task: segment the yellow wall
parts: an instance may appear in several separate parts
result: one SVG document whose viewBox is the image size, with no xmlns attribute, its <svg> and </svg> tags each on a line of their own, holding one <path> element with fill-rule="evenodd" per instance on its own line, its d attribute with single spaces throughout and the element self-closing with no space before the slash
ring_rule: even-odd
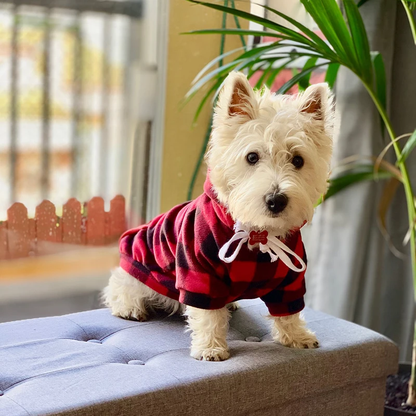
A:
<svg viewBox="0 0 416 416">
<path fill-rule="evenodd" d="M 180 35 L 180 33 L 193 30 L 213 28 L 221 28 L 222 20 L 222 13 L 205 7 L 192 4 L 184 0 L 170 0 L 169 32 L 165 126 L 161 194 L 161 212 L 168 210 L 173 206 L 186 200 L 187 192 L 192 175 L 205 135 L 211 111 L 208 105 L 200 115 L 197 126 L 192 127 L 192 121 L 201 95 L 197 95 L 184 108 L 180 109 L 180 103 L 188 90 L 194 77 L 207 63 L 218 55 L 220 48 L 220 35 Z M 224 50 L 230 50 L 241 46 L 241 42 L 238 36 L 228 36 Z M 201 193 L 206 171 L 204 164 L 195 186 L 194 197 Z M 249 11 L 250 3 L 237 1 L 237 7 Z M 233 19 L 229 18 L 226 27 L 235 27 Z M 241 27 L 248 27 L 248 22 L 240 21 Z"/>
</svg>

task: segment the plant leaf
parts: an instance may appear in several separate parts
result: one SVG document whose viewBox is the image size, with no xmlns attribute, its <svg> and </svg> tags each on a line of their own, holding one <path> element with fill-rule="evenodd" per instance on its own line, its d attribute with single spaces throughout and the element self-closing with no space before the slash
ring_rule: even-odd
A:
<svg viewBox="0 0 416 416">
<path fill-rule="evenodd" d="M 344 5 L 355 51 L 358 61 L 358 65 L 361 70 L 361 77 L 370 85 L 372 81 L 372 62 L 370 52 L 370 48 L 366 30 L 357 6 L 352 0 L 343 0 Z"/>
<path fill-rule="evenodd" d="M 234 16 L 234 20 L 237 28 L 240 29 L 241 29 L 241 26 L 239 20 L 237 16 Z M 246 47 L 246 42 L 243 35 L 240 35 L 241 42 L 244 47 Z M 234 10 L 235 8 L 235 4 L 234 0 L 231 0 L 231 5 Z"/>
<path fill-rule="evenodd" d="M 385 110 L 387 105 L 386 86 L 386 77 L 385 68 L 384 64 L 383 57 L 379 52 L 372 52 L 371 55 L 372 63 L 374 74 L 375 92 L 379 101 Z M 385 133 L 385 125 L 383 119 L 380 114 L 380 126 L 382 137 Z"/>
<path fill-rule="evenodd" d="M 208 70 L 226 57 L 232 55 L 232 54 L 245 49 L 244 47 L 240 47 L 222 54 L 221 54 L 208 63 L 197 75 L 191 83 L 195 83 L 198 79 L 200 79 L 202 75 L 206 73 Z"/>
<path fill-rule="evenodd" d="M 298 58 L 294 58 L 296 59 L 290 59 L 282 65 L 278 67 L 273 69 L 270 73 L 265 82 L 265 85 L 269 88 L 271 88 L 272 87 L 277 76 L 281 71 L 287 67 L 286 66 Z"/>
<path fill-rule="evenodd" d="M 257 55 L 259 51 L 266 52 L 270 50 L 278 49 L 280 45 L 279 41 L 274 42 L 248 50 L 238 56 L 234 59 L 235 61 L 248 58 L 254 55 Z M 239 48 L 232 51 L 221 54 L 215 58 L 204 67 L 197 75 L 192 82 L 194 85 L 207 71 L 209 69 L 229 55 L 234 52 L 244 48 Z"/>
<path fill-rule="evenodd" d="M 306 90 L 310 84 L 310 78 L 313 72 L 309 72 L 309 73 L 299 80 L 298 85 L 299 83 L 299 90 L 302 91 Z M 310 68 L 315 66 L 318 59 L 314 57 L 310 57 L 306 62 L 302 70 L 304 71 Z"/>
<path fill-rule="evenodd" d="M 384 109 L 386 108 L 386 75 L 383 57 L 379 52 L 374 52 L 371 54 L 372 64 L 374 69 L 375 81 L 375 90 L 378 98 Z"/>
<path fill-rule="evenodd" d="M 325 55 L 334 57 L 334 52 L 323 39 L 322 39 L 315 33 L 307 27 L 302 24 L 296 20 L 291 18 L 275 9 L 264 5 L 260 5 L 265 9 L 277 15 L 285 20 L 294 26 L 307 36 L 316 44 L 317 48 L 319 48 L 321 52 L 327 54 Z"/>
<path fill-rule="evenodd" d="M 357 164 L 352 164 L 344 171 L 335 177 L 329 180 L 329 187 L 327 192 L 323 198 L 318 202 L 320 203 L 333 196 L 352 185 L 365 181 L 377 180 L 382 179 L 386 179 L 394 177 L 393 173 L 382 168 L 376 173 L 374 171 L 374 165 L 371 163 L 363 164 L 365 163 L 355 163 Z"/>
<path fill-rule="evenodd" d="M 326 13 L 328 20 L 344 48 L 345 53 L 351 63 L 357 63 L 357 57 L 352 36 L 348 30 L 348 28 L 343 16 L 340 8 L 338 5 L 337 1 L 331 0 L 314 0 L 321 3 L 323 9 Z"/>
<path fill-rule="evenodd" d="M 309 56 L 317 57 L 317 55 L 309 53 L 298 53 L 294 54 L 291 52 L 280 55 L 275 54 L 270 56 L 264 57 L 264 51 L 260 51 L 246 59 L 237 59 L 220 67 L 214 69 L 194 83 L 184 97 L 184 103 L 188 102 L 204 85 L 215 78 L 224 78 L 232 71 L 240 71 L 243 69 L 255 66 L 260 67 L 265 63 L 270 62 L 274 62 L 285 59 L 290 59 L 293 61 L 303 56 Z M 327 62 L 319 65 L 320 66 L 327 65 Z"/>
<path fill-rule="evenodd" d="M 336 63 L 332 63 L 328 65 L 328 69 L 327 69 L 325 78 L 325 82 L 328 83 L 329 86 L 332 90 L 334 87 L 335 83 L 338 73 L 340 66 L 340 64 Z"/>
<path fill-rule="evenodd" d="M 358 4 L 357 3 L 357 7 L 360 7 L 369 1 L 370 0 L 360 0 Z"/>
<path fill-rule="evenodd" d="M 288 81 L 281 87 L 279 89 L 276 94 L 284 94 L 304 77 L 309 74 L 314 70 L 320 67 L 327 65 L 328 64 L 327 62 L 322 64 L 316 65 L 301 71 L 301 72 L 293 77 Z"/>
<path fill-rule="evenodd" d="M 201 80 L 199 82 L 203 83 L 196 89 L 191 88 L 188 92 L 183 101 L 183 105 L 191 99 L 200 89 L 204 85 L 215 78 L 215 82 L 204 96 L 199 104 L 193 120 L 194 125 L 196 123 L 202 109 L 208 99 L 215 90 L 216 90 L 212 100 L 215 101 L 228 74 L 228 63 L 221 68 L 217 68 L 208 74 Z M 233 69 L 237 71 L 259 64 L 265 63 L 269 63 L 273 64 L 277 62 L 277 58 L 270 58 L 264 59 L 261 57 L 256 59 L 250 59 L 235 61 L 231 62 L 236 66 Z M 290 63 L 298 59 L 298 56 L 294 57 L 284 57 L 278 59 L 286 59 L 286 62 L 278 68 L 273 70 L 276 74 Z"/>
<path fill-rule="evenodd" d="M 237 9 L 227 7 L 216 4 L 209 3 L 197 0 L 186 0 L 192 3 L 206 6 L 206 7 L 228 13 L 230 15 L 237 16 L 261 25 L 277 32 L 282 33 L 286 35 L 291 39 L 312 46 L 316 46 L 310 39 L 303 35 L 295 31 L 284 26 L 262 17 L 257 16 L 253 14 Z"/>
<path fill-rule="evenodd" d="M 415 130 L 406 143 L 401 153 L 401 157 L 399 159 L 396 163 L 396 165 L 400 164 L 400 163 L 405 161 L 416 146 L 416 130 Z"/>
<path fill-rule="evenodd" d="M 233 60 L 238 61 L 254 56 L 252 55 L 258 55 L 261 50 L 264 53 L 271 52 L 278 49 L 283 48 L 287 48 L 288 46 L 297 47 L 298 44 L 281 43 L 281 41 L 275 41 L 277 42 L 268 43 L 263 46 L 256 47 L 246 51 L 238 56 Z M 224 58 L 230 55 L 235 52 L 240 51 L 245 48 L 238 48 L 228 52 L 227 52 L 218 56 L 208 63 L 197 75 L 191 83 L 194 84 L 211 68 Z M 302 46 L 302 49 L 309 50 L 309 49 Z M 314 54 L 314 56 L 320 56 L 315 54 Z"/>
<path fill-rule="evenodd" d="M 264 69 L 262 74 L 259 78 L 254 87 L 254 88 L 259 89 L 263 85 L 264 81 L 271 71 L 272 69 L 273 62 L 269 62 L 267 66 L 268 67 Z M 251 78 L 251 76 L 249 73 L 248 78 Z M 253 72 L 253 73 L 254 74 L 256 71 Z"/>
<path fill-rule="evenodd" d="M 185 97 L 185 101 L 187 101 L 198 92 L 201 87 L 216 76 L 224 74 L 229 72 L 237 66 L 241 62 L 245 60 L 235 60 L 215 69 L 206 75 L 196 82 L 186 94 Z"/>
<path fill-rule="evenodd" d="M 281 39 L 286 37 L 284 35 L 274 32 L 269 32 L 252 30 L 236 29 L 231 29 L 224 28 L 226 29 L 209 29 L 197 30 L 186 32 L 182 32 L 181 35 L 196 35 L 215 34 L 238 35 L 246 35 L 259 36 L 264 37 L 264 36 L 277 38 Z"/>
<path fill-rule="evenodd" d="M 383 190 L 380 200 L 378 208 L 378 213 L 377 220 L 379 228 L 389 247 L 392 253 L 397 257 L 402 259 L 407 257 L 402 253 L 395 247 L 387 230 L 386 219 L 387 213 L 400 182 L 397 178 L 391 178 L 386 184 Z"/>
<path fill-rule="evenodd" d="M 416 9 L 416 0 L 401 0 L 401 2 L 406 13 L 411 31 L 412 33 L 413 40 L 416 46 L 416 23 L 415 18 L 413 13 Z"/>
<path fill-rule="evenodd" d="M 387 182 L 383 190 L 383 192 L 379 202 L 378 213 L 379 225 L 380 223 L 382 230 L 383 235 L 385 233 L 383 231 L 387 232 L 386 229 L 386 216 L 389 207 L 400 183 L 400 181 L 396 178 L 390 178 Z"/>
<path fill-rule="evenodd" d="M 339 57 L 339 61 L 350 68 L 355 66 L 355 52 L 349 32 L 340 10 L 335 0 L 325 0 L 325 4 L 320 0 L 301 0 L 301 2 L 318 26 Z M 342 38 L 338 37 L 341 33 Z"/>
<path fill-rule="evenodd" d="M 214 92 L 215 91 L 222 85 L 222 80 L 218 80 L 205 94 L 198 106 L 193 119 L 193 124 L 197 124 L 196 123 L 203 108 L 206 102 Z"/>
</svg>

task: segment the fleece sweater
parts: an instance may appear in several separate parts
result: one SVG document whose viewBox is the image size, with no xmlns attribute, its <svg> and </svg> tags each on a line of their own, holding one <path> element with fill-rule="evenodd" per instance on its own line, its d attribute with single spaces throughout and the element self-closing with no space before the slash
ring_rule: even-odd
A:
<svg viewBox="0 0 416 416">
<path fill-rule="evenodd" d="M 242 246 L 235 260 L 228 264 L 219 259 L 218 250 L 234 236 L 234 221 L 223 205 L 219 203 L 208 178 L 204 185 L 204 193 L 192 201 L 176 206 L 169 211 L 158 216 L 148 223 L 125 232 L 120 239 L 121 268 L 150 288 L 163 295 L 187 305 L 203 309 L 220 309 L 228 303 L 241 299 L 262 298 L 272 316 L 285 316 L 297 313 L 304 308 L 305 280 L 305 271 L 295 272 L 279 259 L 272 262 L 268 253 L 262 253 L 258 248 L 249 247 L 247 243 Z M 307 261 L 300 230 L 296 230 L 283 242 L 306 263 Z M 293 264 L 299 267 L 299 262 L 292 257 Z M 234 250 L 232 245 L 229 250 Z"/>
</svg>

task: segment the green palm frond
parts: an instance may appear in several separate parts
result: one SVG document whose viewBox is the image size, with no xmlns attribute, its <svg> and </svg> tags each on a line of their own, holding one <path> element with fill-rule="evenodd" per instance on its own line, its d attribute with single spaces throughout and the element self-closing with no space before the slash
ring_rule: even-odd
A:
<svg viewBox="0 0 416 416">
<path fill-rule="evenodd" d="M 279 93 L 284 93 L 297 83 L 303 89 L 308 85 L 311 72 L 319 68 L 327 68 L 326 80 L 333 86 L 340 66 L 345 66 L 355 73 L 382 102 L 385 80 L 381 73 L 385 68 L 380 54 L 375 61 L 371 53 L 365 28 L 358 8 L 354 0 L 341 0 L 345 11 L 344 16 L 336 0 L 300 0 L 304 7 L 326 38 L 325 40 L 304 25 L 283 13 L 269 6 L 263 6 L 270 14 L 285 20 L 295 30 L 266 18 L 233 8 L 198 0 L 187 0 L 193 3 L 217 10 L 230 15 L 262 25 L 268 31 L 237 29 L 210 29 L 193 31 L 188 34 L 206 35 L 211 34 L 246 36 L 266 36 L 277 40 L 251 49 L 246 46 L 243 53 L 237 56 L 230 62 L 218 68 L 213 69 L 220 59 L 220 56 L 210 62 L 198 75 L 185 98 L 186 101 L 193 97 L 196 92 L 203 88 L 207 91 L 202 100 L 205 104 L 208 100 L 207 94 L 213 94 L 212 85 L 220 86 L 230 71 L 245 70 L 249 78 L 259 71 L 264 71 L 256 85 L 259 89 L 262 85 L 271 85 L 281 69 L 289 65 L 302 68 L 293 78 L 280 88 Z"/>
</svg>

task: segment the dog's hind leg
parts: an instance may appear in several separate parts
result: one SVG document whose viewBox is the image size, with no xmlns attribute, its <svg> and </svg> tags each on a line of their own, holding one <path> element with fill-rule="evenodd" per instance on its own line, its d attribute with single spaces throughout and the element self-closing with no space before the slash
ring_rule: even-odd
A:
<svg viewBox="0 0 416 416">
<path fill-rule="evenodd" d="M 209 361 L 221 361 L 229 358 L 229 352 L 226 338 L 228 330 L 228 325 L 230 316 L 230 312 L 226 307 L 215 310 L 205 310 L 193 307 L 187 306 L 185 314 L 187 318 L 192 340 L 191 349 L 191 355 L 194 359 Z"/>
<path fill-rule="evenodd" d="M 239 309 L 239 305 L 237 301 L 235 301 L 230 303 L 229 303 L 226 305 L 227 309 L 231 312 L 233 312 Z"/>
<path fill-rule="evenodd" d="M 113 272 L 108 285 L 103 291 L 102 298 L 104 305 L 111 308 L 113 315 L 127 319 L 131 319 L 139 321 L 144 321 L 148 318 L 148 313 L 156 309 L 161 309 L 169 313 L 183 313 L 185 307 L 177 301 L 159 294 L 142 283 L 137 279 L 133 277 L 121 268 L 116 268 Z"/>
<path fill-rule="evenodd" d="M 146 321 L 148 313 L 146 306 L 145 297 L 147 287 L 135 278 L 130 275 L 121 268 L 118 268 L 112 271 L 108 286 L 104 290 L 102 294 L 102 300 L 105 306 L 109 307 L 111 310 L 113 315 L 121 317 L 125 319 L 131 319 L 139 321 Z"/>
</svg>

